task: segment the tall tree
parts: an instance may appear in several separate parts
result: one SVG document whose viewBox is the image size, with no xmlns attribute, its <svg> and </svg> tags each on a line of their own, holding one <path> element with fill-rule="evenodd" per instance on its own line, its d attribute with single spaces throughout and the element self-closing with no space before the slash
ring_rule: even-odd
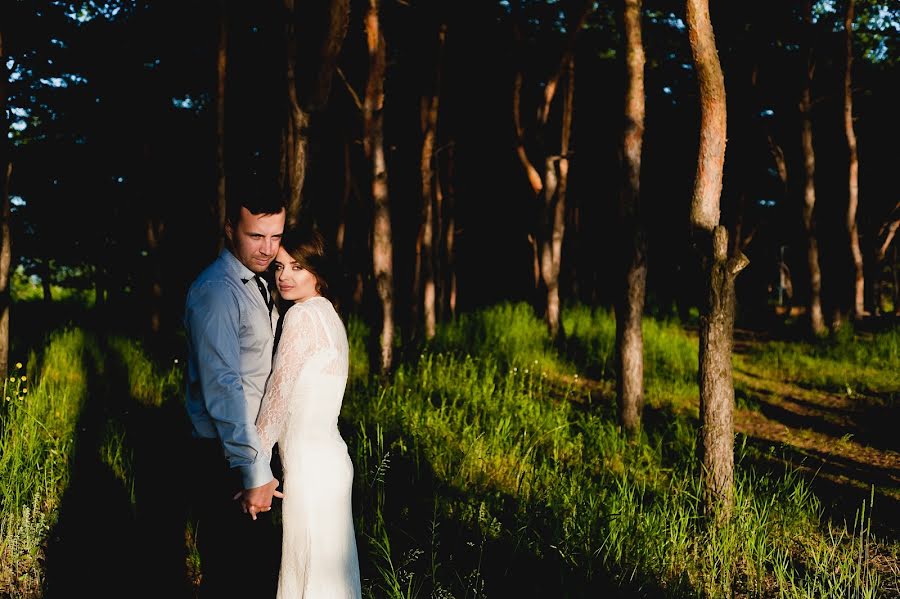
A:
<svg viewBox="0 0 900 599">
<path fill-rule="evenodd" d="M 847 0 L 844 22 L 845 32 L 845 42 L 844 101 L 844 129 L 847 141 L 849 166 L 848 187 L 848 202 L 846 216 L 846 225 L 849 236 L 851 254 L 854 266 L 853 318 L 860 319 L 866 315 L 865 302 L 864 264 L 860 247 L 857 220 L 857 212 L 859 200 L 858 191 L 858 162 L 857 141 L 853 121 L 852 78 L 853 48 L 853 29 L 855 0 Z"/>
<path fill-rule="evenodd" d="M 303 186 L 307 161 L 308 143 L 306 132 L 312 113 L 322 109 L 327 102 L 336 65 L 349 23 L 349 0 L 329 0 L 323 3 L 308 3 L 283 0 L 285 13 L 286 85 L 287 120 L 282 131 L 280 177 L 287 200 L 287 222 L 294 226 L 300 218 Z"/>
<path fill-rule="evenodd" d="M 368 77 L 363 107 L 364 129 L 364 147 L 371 171 L 371 191 L 374 208 L 373 213 L 373 235 L 372 258 L 377 291 L 382 310 L 382 327 L 379 339 L 380 357 L 378 367 L 383 374 L 389 371 L 393 362 L 394 317 L 393 242 L 388 190 L 388 178 L 384 147 L 384 84 L 386 65 L 386 53 L 385 42 L 379 19 L 379 0 L 369 0 L 369 7 L 365 17 L 365 27 L 369 61 Z"/>
<path fill-rule="evenodd" d="M 12 247 L 11 249 L 9 181 L 12 169 L 9 147 L 10 143 L 7 136 L 9 125 L 7 114 L 8 82 L 6 49 L 4 45 L 4 31 L 7 26 L 4 14 L 0 14 L 0 132 L 3 136 L 0 140 L 0 375 L 5 376 L 8 371 L 10 343 L 9 332 L 9 314 L 11 299 L 10 288 Z"/>
<path fill-rule="evenodd" d="M 643 352 L 642 319 L 646 290 L 647 263 L 646 259 L 647 249 L 645 230 L 641 223 L 640 179 L 645 107 L 644 76 L 645 58 L 641 33 L 642 0 L 625 0 L 623 14 L 625 45 L 626 89 L 625 94 L 624 127 L 622 137 L 622 155 L 623 177 L 619 210 L 620 230 L 623 235 L 623 277 L 616 307 L 616 360 L 617 402 L 620 423 L 627 432 L 634 433 L 639 431 L 644 400 L 643 387 Z"/>
<path fill-rule="evenodd" d="M 216 116 L 216 172 L 217 186 L 215 212 L 215 219 L 217 226 L 217 249 L 221 250 L 224 243 L 224 228 L 226 216 L 226 179 L 225 156 L 225 103 L 227 64 L 227 35 L 228 31 L 227 22 L 228 13 L 227 8 L 228 0 L 219 0 L 219 30 L 217 56 Z"/>
<path fill-rule="evenodd" d="M 809 314 L 811 330 L 816 335 L 823 335 L 826 330 L 823 315 L 821 293 L 822 284 L 817 235 L 814 218 L 814 210 L 816 201 L 815 178 L 815 154 L 813 146 L 811 85 L 815 67 L 812 50 L 812 7 L 811 0 L 806 0 L 803 19 L 805 25 L 806 51 L 805 73 L 799 106 L 801 121 L 801 144 L 803 159 L 803 225 L 806 236 L 807 254 L 807 263 L 810 279 Z"/>
<path fill-rule="evenodd" d="M 691 227 L 703 264 L 706 288 L 701 308 L 699 343 L 699 374 L 701 427 L 700 442 L 705 511 L 718 519 L 729 516 L 733 503 L 733 480 L 734 476 L 733 431 L 734 390 L 731 360 L 735 304 L 734 278 L 750 262 L 741 253 L 729 258 L 728 229 L 719 224 L 721 192 L 726 140 L 726 100 L 723 74 L 719 60 L 707 0 L 687 0 L 686 12 L 689 37 L 698 85 L 701 118 L 697 169 L 691 205 Z"/>
<path fill-rule="evenodd" d="M 446 24 L 439 25 L 434 87 L 430 94 L 423 95 L 420 100 L 421 127 L 423 136 L 420 158 L 421 198 L 422 206 L 420 228 L 416 246 L 416 259 L 414 293 L 414 305 L 418 305 L 420 292 L 423 310 L 425 338 L 430 339 L 434 337 L 436 330 L 436 262 L 435 241 L 440 235 L 440 212 L 436 205 L 439 193 L 436 172 L 436 145 L 440 96 L 441 77 L 443 62 L 442 57 L 446 34 Z"/>
<path fill-rule="evenodd" d="M 544 143 L 538 143 L 532 152 L 538 157 L 533 160 L 529 155 L 526 140 L 526 132 L 521 116 L 523 73 L 521 68 L 516 73 L 513 92 L 513 120 L 515 135 L 515 151 L 524 169 L 537 205 L 537 218 L 531 238 L 534 254 L 535 283 L 540 279 L 545 293 L 545 316 L 550 336 L 556 340 L 562 333 L 560 309 L 559 282 L 562 246 L 564 237 L 568 178 L 569 147 L 573 116 L 575 45 L 594 4 L 591 0 L 577 4 L 570 13 L 566 29 L 567 33 L 558 65 L 545 82 L 533 129 L 535 138 L 541 141 L 548 139 L 548 127 L 552 104 L 561 85 L 564 89 L 564 94 L 560 127 L 560 149 L 558 154 L 552 153 Z M 521 45 L 525 20 L 519 2 L 510 2 L 514 18 L 514 32 Z M 535 165 L 540 163 L 545 173 L 542 177 Z"/>
</svg>

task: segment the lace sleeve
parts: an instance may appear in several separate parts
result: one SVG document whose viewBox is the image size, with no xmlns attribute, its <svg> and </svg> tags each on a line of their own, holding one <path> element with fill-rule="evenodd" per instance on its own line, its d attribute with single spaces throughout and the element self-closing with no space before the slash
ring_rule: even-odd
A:
<svg viewBox="0 0 900 599">
<path fill-rule="evenodd" d="M 289 402 L 294 385 L 306 361 L 315 348 L 315 336 L 312 330 L 314 317 L 309 310 L 296 305 L 288 309 L 284 316 L 283 329 L 276 353 L 272 372 L 267 383 L 256 424 L 261 446 L 261 450 L 267 459 L 271 459 L 272 449 L 286 424 L 290 409 Z"/>
</svg>

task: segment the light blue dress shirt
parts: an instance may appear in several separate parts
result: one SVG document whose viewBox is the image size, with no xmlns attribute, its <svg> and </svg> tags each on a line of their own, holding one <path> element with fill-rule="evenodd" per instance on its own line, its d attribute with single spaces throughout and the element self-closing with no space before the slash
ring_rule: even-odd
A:
<svg viewBox="0 0 900 599">
<path fill-rule="evenodd" d="M 269 462 L 261 453 L 255 424 L 266 382 L 271 370 L 275 327 L 278 316 L 274 308 L 271 314 L 253 278 L 254 273 L 247 268 L 227 249 L 223 249 L 218 258 L 197 277 L 187 293 L 184 322 L 188 344 L 186 407 L 193 426 L 193 436 L 199 438 L 220 439 L 230 467 L 240 469 L 244 488 L 254 488 L 270 482 L 273 478 Z"/>
</svg>

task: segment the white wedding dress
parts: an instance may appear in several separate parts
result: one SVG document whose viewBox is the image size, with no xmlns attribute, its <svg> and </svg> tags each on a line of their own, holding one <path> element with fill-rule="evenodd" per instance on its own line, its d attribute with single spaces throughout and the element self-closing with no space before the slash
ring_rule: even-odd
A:
<svg viewBox="0 0 900 599">
<path fill-rule="evenodd" d="M 353 467 L 346 446 L 339 433 L 337 423 L 348 374 L 348 342 L 344 326 L 329 300 L 316 296 L 292 306 L 285 312 L 282 333 L 256 424 L 264 452 L 271 458 L 272 447 L 277 441 L 283 468 L 283 549 L 277 597 L 281 599 L 360 598 L 361 594 L 358 558 L 352 518 L 351 498 Z"/>
</svg>

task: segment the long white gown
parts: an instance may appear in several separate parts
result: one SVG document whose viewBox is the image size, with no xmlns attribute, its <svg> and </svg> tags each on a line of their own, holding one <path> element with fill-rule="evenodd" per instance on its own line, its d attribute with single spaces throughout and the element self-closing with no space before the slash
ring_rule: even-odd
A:
<svg viewBox="0 0 900 599">
<path fill-rule="evenodd" d="M 283 469 L 283 549 L 277 597 L 281 599 L 360 598 L 361 594 L 358 558 L 352 518 L 351 499 L 353 468 L 346 446 L 338 431 L 337 423 L 348 374 L 348 342 L 344 326 L 329 300 L 316 296 L 291 306 L 285 313 L 281 337 L 257 421 L 257 427 L 264 451 L 270 458 L 273 445 L 278 443 Z"/>
</svg>

